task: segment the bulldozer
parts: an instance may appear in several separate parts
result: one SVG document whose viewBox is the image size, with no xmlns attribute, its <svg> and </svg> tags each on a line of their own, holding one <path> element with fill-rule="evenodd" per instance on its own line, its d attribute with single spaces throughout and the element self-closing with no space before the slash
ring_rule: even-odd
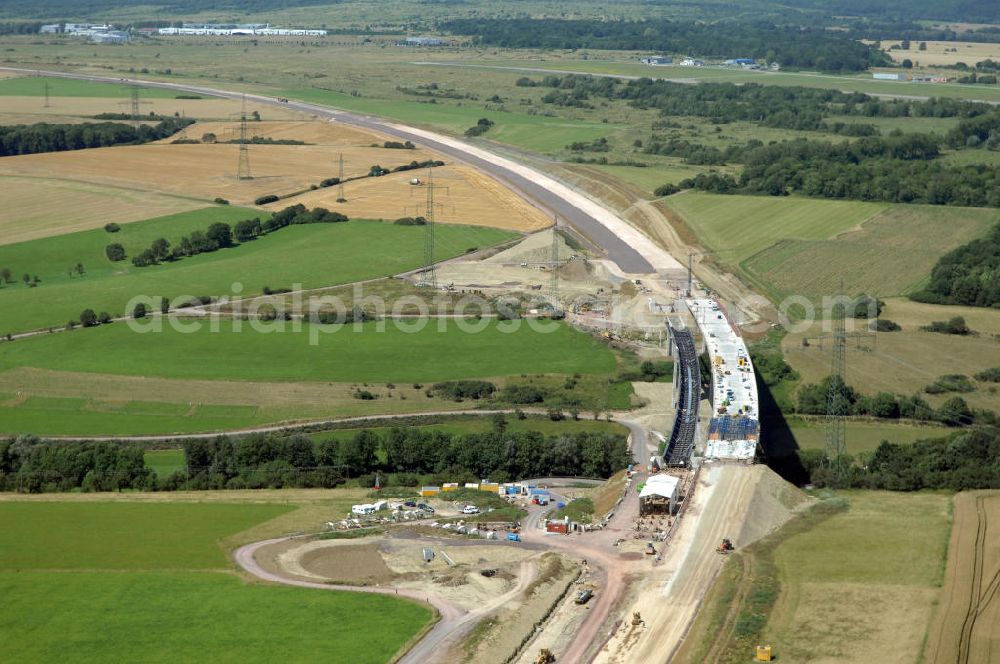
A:
<svg viewBox="0 0 1000 664">
<path fill-rule="evenodd" d="M 724 538 L 719 546 L 717 547 L 716 552 L 720 554 L 727 554 L 731 553 L 735 549 L 730 539 Z"/>
<path fill-rule="evenodd" d="M 536 656 L 535 664 L 550 664 L 556 661 L 554 656 L 549 649 L 544 648 L 539 651 L 537 658 Z"/>
</svg>

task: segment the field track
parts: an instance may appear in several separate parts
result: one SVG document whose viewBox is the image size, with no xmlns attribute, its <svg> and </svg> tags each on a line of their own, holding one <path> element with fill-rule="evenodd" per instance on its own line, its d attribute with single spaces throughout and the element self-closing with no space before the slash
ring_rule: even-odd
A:
<svg viewBox="0 0 1000 664">
<path fill-rule="evenodd" d="M 1000 521 L 1000 494 L 978 493 L 966 493 L 957 495 L 954 502 L 954 521 L 941 604 L 930 635 L 926 660 L 932 664 L 985 664 L 995 660 L 991 652 L 998 647 L 1000 639 L 1000 542 L 995 531 Z"/>
</svg>

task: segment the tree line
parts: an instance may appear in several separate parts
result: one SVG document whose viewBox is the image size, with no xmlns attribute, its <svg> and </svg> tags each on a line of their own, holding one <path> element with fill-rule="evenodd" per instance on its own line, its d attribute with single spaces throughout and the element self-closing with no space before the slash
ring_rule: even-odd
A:
<svg viewBox="0 0 1000 664">
<path fill-rule="evenodd" d="M 224 436 L 184 442 L 185 469 L 160 479 L 143 463 L 143 451 L 138 445 L 101 442 L 70 443 L 45 441 L 29 436 L 0 441 L 0 489 L 30 492 L 67 491 L 80 488 L 88 491 L 214 489 L 304 487 L 333 487 L 352 481 L 364 486 L 374 485 L 374 473 L 380 472 L 390 485 L 411 486 L 426 483 L 490 480 L 507 481 L 528 477 L 557 476 L 609 477 L 632 461 L 625 436 L 599 433 L 577 433 L 546 437 L 538 432 L 510 432 L 505 417 L 497 416 L 491 432 L 459 435 L 400 426 L 385 433 L 365 429 L 344 440 L 330 437 L 317 443 L 303 435 L 255 434 L 238 438 Z"/>
<path fill-rule="evenodd" d="M 823 457 L 823 450 L 798 451 L 798 456 L 812 483 L 818 486 L 909 491 L 931 489 L 959 491 L 963 490 L 1000 488 L 1000 429 L 993 427 L 981 427 L 967 430 L 939 438 L 923 440 L 908 444 L 899 444 L 883 441 L 875 451 L 842 458 L 846 468 L 844 473 L 836 473 Z"/>
<path fill-rule="evenodd" d="M 472 36 L 474 44 L 515 48 L 583 49 L 655 51 L 723 58 L 750 57 L 778 63 L 787 68 L 803 68 L 831 72 L 850 72 L 863 71 L 874 65 L 886 65 L 892 62 L 880 50 L 831 31 L 798 26 L 781 26 L 765 22 L 720 21 L 711 23 L 657 19 L 632 21 L 624 20 L 579 20 L 512 18 L 471 18 L 445 21 L 438 26 L 451 34 Z"/>
<path fill-rule="evenodd" d="M 135 126 L 113 122 L 70 124 L 55 124 L 41 123 L 0 127 L 0 156 L 9 156 L 122 145 L 147 143 L 169 137 L 195 121 L 187 118 L 166 118 L 154 126 L 144 125 Z"/>
<path fill-rule="evenodd" d="M 163 261 L 172 262 L 184 257 L 207 253 L 249 242 L 260 236 L 271 233 L 291 225 L 321 223 L 336 223 L 348 221 L 348 216 L 319 207 L 309 210 L 301 203 L 274 213 L 262 223 L 258 217 L 239 221 L 233 226 L 223 222 L 213 222 L 205 231 L 197 230 L 181 238 L 177 245 L 173 246 L 166 238 L 159 238 L 153 241 L 152 245 L 132 258 L 133 264 L 138 267 L 156 265 Z M 120 243 L 111 243 L 106 248 L 106 256 L 113 261 L 125 259 L 125 251 Z"/>
</svg>

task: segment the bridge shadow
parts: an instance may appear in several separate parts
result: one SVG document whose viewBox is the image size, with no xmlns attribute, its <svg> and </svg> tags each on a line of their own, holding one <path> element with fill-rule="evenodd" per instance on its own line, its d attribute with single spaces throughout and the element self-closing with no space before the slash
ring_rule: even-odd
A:
<svg viewBox="0 0 1000 664">
<path fill-rule="evenodd" d="M 787 481 L 799 486 L 809 483 L 810 477 L 799 456 L 799 446 L 786 419 L 768 386 L 757 375 L 757 383 L 762 437 L 761 450 L 764 462 L 774 471 Z"/>
</svg>

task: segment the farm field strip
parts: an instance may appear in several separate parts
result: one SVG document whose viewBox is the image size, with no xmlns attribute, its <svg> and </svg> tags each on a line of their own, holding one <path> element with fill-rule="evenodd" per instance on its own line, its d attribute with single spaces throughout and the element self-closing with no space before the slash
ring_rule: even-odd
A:
<svg viewBox="0 0 1000 664">
<path fill-rule="evenodd" d="M 232 224 L 241 219 L 267 216 L 267 212 L 224 206 L 215 207 L 123 225 L 119 232 L 111 234 L 99 229 L 0 247 L 0 266 L 9 267 L 17 277 L 23 273 L 40 276 L 42 282 L 34 289 L 18 282 L 0 288 L 0 305 L 14 314 L 4 317 L 0 334 L 64 325 L 67 320 L 77 319 L 84 307 L 124 316 L 126 304 L 134 297 L 250 296 L 261 292 L 265 286 L 315 288 L 351 283 L 400 273 L 423 265 L 425 230 L 418 226 L 403 226 L 357 219 L 345 223 L 293 225 L 239 246 L 141 268 L 133 266 L 130 259 L 161 236 L 176 245 L 182 235 L 207 228 L 214 221 Z M 449 224 L 435 229 L 438 261 L 460 255 L 472 247 L 485 248 L 516 237 L 513 233 L 497 229 Z M 105 257 L 105 245 L 114 242 L 123 244 L 128 258 L 114 264 Z M 380 261 L 371 261 L 369 249 L 380 246 Z M 83 264 L 87 273 L 81 276 L 70 271 L 78 262 Z"/>
<path fill-rule="evenodd" d="M 928 664 L 940 664 L 956 662 L 963 664 L 989 664 L 1000 642 L 1000 548 L 995 533 L 1000 517 L 1000 494 L 984 492 L 958 493 L 954 498 L 954 522 L 949 550 L 942 597 L 928 641 L 925 656 Z"/>
<path fill-rule="evenodd" d="M 832 657 L 843 662 L 881 662 L 887 664 L 907 664 L 917 661 L 942 583 L 942 566 L 949 533 L 947 495 L 852 491 L 843 493 L 849 508 L 778 544 L 773 553 L 778 568 L 781 590 L 764 632 L 767 642 L 775 644 L 781 661 L 813 661 Z"/>
</svg>

